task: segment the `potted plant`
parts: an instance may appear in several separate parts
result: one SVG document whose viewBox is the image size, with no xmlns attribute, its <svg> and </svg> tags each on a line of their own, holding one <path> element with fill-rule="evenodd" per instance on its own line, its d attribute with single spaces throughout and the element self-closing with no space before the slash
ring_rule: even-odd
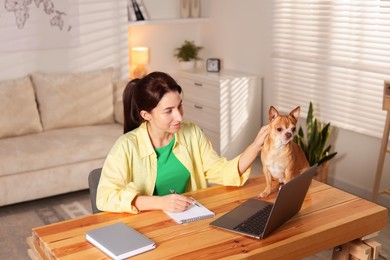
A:
<svg viewBox="0 0 390 260">
<path fill-rule="evenodd" d="M 193 41 L 189 41 L 185 40 L 183 44 L 179 47 L 175 49 L 175 54 L 173 55 L 177 58 L 181 65 L 182 69 L 193 69 L 195 66 L 195 61 L 200 60 L 202 59 L 197 55 L 199 55 L 199 51 L 204 48 L 201 46 L 197 46 Z"/>
<path fill-rule="evenodd" d="M 316 179 L 326 183 L 327 182 L 329 162 L 338 152 L 330 152 L 331 148 L 331 145 L 326 146 L 326 145 L 331 133 L 330 123 L 324 124 L 320 123 L 317 119 L 314 114 L 313 105 L 310 101 L 306 122 L 306 137 L 301 125 L 299 128 L 297 135 L 294 136 L 294 140 L 303 150 L 308 161 L 311 166 L 318 163 L 317 174 Z"/>
</svg>

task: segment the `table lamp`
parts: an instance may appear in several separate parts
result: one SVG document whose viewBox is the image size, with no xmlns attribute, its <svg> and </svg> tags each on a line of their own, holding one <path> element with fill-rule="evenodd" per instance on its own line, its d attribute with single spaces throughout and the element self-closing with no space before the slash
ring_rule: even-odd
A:
<svg viewBox="0 0 390 260">
<path fill-rule="evenodd" d="M 133 68 L 132 73 L 132 78 L 140 78 L 144 77 L 147 73 L 147 71 L 145 65 L 148 64 L 149 60 L 149 49 L 146 47 L 134 47 L 132 48 L 131 49 L 131 64 Z"/>
</svg>

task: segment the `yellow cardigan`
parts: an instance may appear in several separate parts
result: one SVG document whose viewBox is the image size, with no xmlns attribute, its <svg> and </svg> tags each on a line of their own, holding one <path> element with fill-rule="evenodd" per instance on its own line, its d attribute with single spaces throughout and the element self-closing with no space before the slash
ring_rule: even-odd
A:
<svg viewBox="0 0 390 260">
<path fill-rule="evenodd" d="M 142 123 L 140 127 L 120 137 L 113 146 L 106 159 L 103 168 L 97 192 L 97 206 L 99 210 L 105 211 L 138 213 L 140 211 L 131 203 L 137 195 L 152 195 L 154 190 L 157 172 L 157 157 L 148 134 L 146 123 Z M 225 158 L 220 156 L 214 151 L 210 142 L 197 125 L 187 122 L 182 122 L 180 130 L 175 135 L 175 143 L 173 147 L 173 152 L 180 162 L 189 170 L 191 177 L 187 190 L 192 191 L 208 187 L 206 183 L 211 183 L 222 184 L 226 186 L 242 186 L 246 181 L 250 174 L 250 169 L 240 176 L 238 170 L 238 164 L 239 156 L 229 161 Z"/>
</svg>

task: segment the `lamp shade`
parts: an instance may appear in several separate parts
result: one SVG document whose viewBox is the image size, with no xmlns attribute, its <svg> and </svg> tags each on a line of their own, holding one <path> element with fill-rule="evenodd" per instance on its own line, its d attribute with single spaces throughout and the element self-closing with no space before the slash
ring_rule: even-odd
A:
<svg viewBox="0 0 390 260">
<path fill-rule="evenodd" d="M 145 65 L 149 63 L 149 48 L 145 47 L 135 47 L 131 48 L 131 64 L 138 65 Z"/>
</svg>

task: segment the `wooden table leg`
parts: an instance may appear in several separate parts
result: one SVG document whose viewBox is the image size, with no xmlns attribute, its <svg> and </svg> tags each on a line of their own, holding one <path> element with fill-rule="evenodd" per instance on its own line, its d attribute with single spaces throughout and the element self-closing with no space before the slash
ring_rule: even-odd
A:
<svg viewBox="0 0 390 260">
<path fill-rule="evenodd" d="M 365 260 L 374 259 L 372 260 L 378 259 L 380 252 L 381 248 L 381 244 L 372 239 L 368 239 L 366 240 L 355 240 L 351 242 L 344 244 L 333 249 L 332 258 L 334 260 Z"/>
</svg>

